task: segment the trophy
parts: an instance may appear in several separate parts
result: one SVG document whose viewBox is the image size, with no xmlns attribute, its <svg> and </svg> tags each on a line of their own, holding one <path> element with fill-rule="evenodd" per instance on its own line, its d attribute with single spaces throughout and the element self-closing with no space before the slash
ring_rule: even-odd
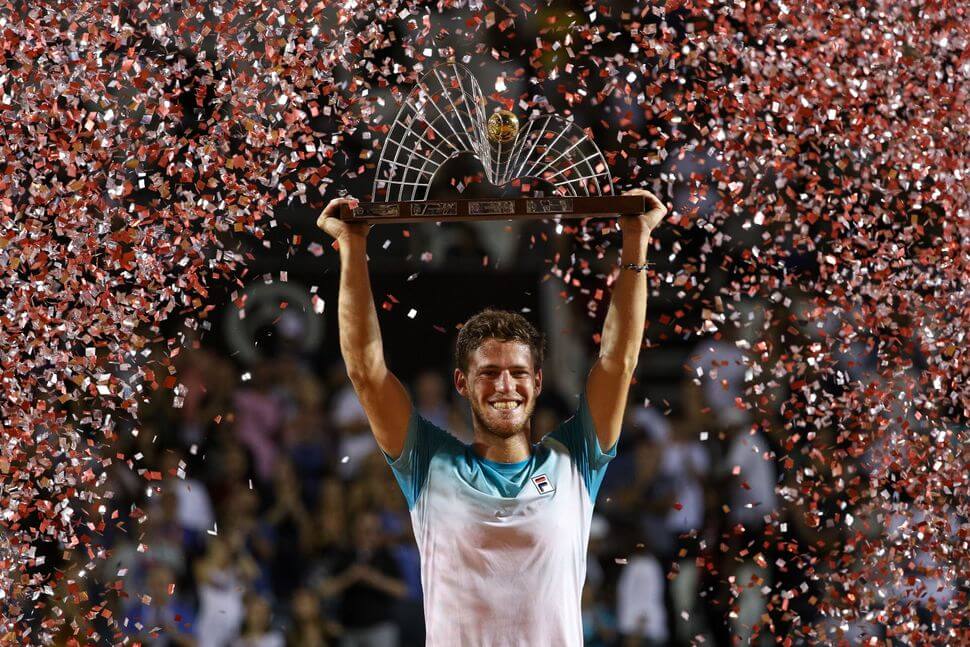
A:
<svg viewBox="0 0 970 647">
<path fill-rule="evenodd" d="M 437 65 L 423 75 L 404 101 L 383 143 L 373 186 L 372 202 L 361 202 L 354 208 L 342 204 L 339 215 L 342 220 L 369 224 L 501 219 L 578 218 L 640 214 L 646 210 L 646 199 L 641 196 L 613 196 L 612 179 L 605 159 L 595 143 L 574 122 L 552 114 L 529 118 L 523 125 L 511 110 L 499 110 L 486 117 L 486 98 L 469 68 L 451 61 Z M 467 152 L 481 161 L 487 181 L 500 187 L 516 180 L 545 187 L 536 197 L 445 199 L 428 197 L 436 172 L 448 161 Z"/>
</svg>

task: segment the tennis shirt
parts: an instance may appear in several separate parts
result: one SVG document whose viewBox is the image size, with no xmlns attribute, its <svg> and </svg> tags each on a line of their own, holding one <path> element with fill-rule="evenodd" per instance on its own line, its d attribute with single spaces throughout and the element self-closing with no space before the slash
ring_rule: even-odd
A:
<svg viewBox="0 0 970 647">
<path fill-rule="evenodd" d="M 404 449 L 396 460 L 384 454 L 407 500 L 420 556 L 428 647 L 549 645 L 582 646 L 581 592 L 585 580 L 587 548 L 594 501 L 607 466 L 616 453 L 615 445 L 606 453 L 600 449 L 584 394 L 576 414 L 532 447 L 531 457 L 519 463 L 500 463 L 480 458 L 471 448 L 415 413 L 410 417 Z"/>
</svg>

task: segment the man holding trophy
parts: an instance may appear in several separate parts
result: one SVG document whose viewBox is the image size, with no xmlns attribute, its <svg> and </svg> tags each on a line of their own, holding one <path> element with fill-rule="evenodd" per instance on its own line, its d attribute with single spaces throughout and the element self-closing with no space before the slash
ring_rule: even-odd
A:
<svg viewBox="0 0 970 647">
<path fill-rule="evenodd" d="M 367 267 L 366 240 L 370 225 L 338 217 L 357 208 L 356 200 L 340 198 L 328 203 L 317 225 L 337 241 L 341 263 L 338 305 L 340 347 L 350 379 L 370 422 L 370 427 L 407 500 L 420 553 L 428 645 L 582 645 L 581 598 L 593 505 L 608 462 L 614 457 L 630 385 L 642 343 L 647 299 L 646 260 L 651 233 L 667 212 L 658 199 L 644 189 L 626 193 L 643 199 L 644 211 L 638 215 L 622 215 L 619 220 L 623 241 L 619 269 L 601 337 L 600 354 L 589 374 L 576 414 L 536 444 L 530 444 L 531 417 L 542 386 L 543 337 L 522 315 L 488 309 L 470 318 L 458 333 L 454 387 L 471 404 L 474 442 L 468 446 L 418 415 L 405 388 L 387 367 Z"/>
<path fill-rule="evenodd" d="M 583 645 L 581 602 L 593 505 L 608 462 L 614 457 L 629 388 L 642 344 L 647 298 L 646 257 L 651 234 L 667 212 L 656 196 L 640 188 L 619 196 L 613 194 L 609 165 L 590 136 L 574 122 L 554 114 L 534 115 L 523 124 L 507 109 L 485 116 L 486 99 L 470 69 L 451 60 L 433 67 L 416 84 L 386 132 L 374 182 L 373 203 L 339 198 L 328 203 L 316 224 L 337 241 L 341 263 L 338 304 L 339 341 L 346 368 L 378 444 L 406 498 L 420 554 L 428 646 Z M 600 354 L 590 372 L 576 414 L 537 443 L 531 444 L 531 418 L 542 387 L 543 336 L 520 314 L 489 309 L 472 316 L 458 332 L 454 387 L 471 405 L 474 442 L 467 446 L 417 413 L 403 384 L 388 370 L 367 268 L 366 237 L 373 223 L 558 217 L 618 216 L 623 239 L 620 267 L 602 332 Z M 477 158 L 494 188 L 528 182 L 534 197 L 436 198 L 430 194 L 433 180 L 443 166 L 464 153 Z"/>
</svg>

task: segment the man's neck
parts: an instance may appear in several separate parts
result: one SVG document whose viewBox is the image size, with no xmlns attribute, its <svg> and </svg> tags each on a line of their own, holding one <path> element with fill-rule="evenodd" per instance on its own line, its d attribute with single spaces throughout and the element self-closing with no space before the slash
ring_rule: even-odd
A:
<svg viewBox="0 0 970 647">
<path fill-rule="evenodd" d="M 509 438 L 503 438 L 478 429 L 474 429 L 474 440 L 472 447 L 476 454 L 481 458 L 500 463 L 517 463 L 527 459 L 531 456 L 530 431 L 527 427 L 519 433 Z"/>
</svg>

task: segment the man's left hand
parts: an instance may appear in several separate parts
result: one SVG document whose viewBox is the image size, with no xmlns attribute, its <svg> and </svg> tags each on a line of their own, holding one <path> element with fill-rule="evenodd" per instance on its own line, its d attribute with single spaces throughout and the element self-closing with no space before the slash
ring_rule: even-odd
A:
<svg viewBox="0 0 970 647">
<path fill-rule="evenodd" d="M 627 191 L 622 195 L 643 196 L 647 199 L 647 211 L 639 215 L 625 216 L 620 216 L 620 228 L 625 233 L 649 234 L 663 219 L 667 213 L 667 209 L 655 195 L 644 189 L 637 188 Z"/>
</svg>

